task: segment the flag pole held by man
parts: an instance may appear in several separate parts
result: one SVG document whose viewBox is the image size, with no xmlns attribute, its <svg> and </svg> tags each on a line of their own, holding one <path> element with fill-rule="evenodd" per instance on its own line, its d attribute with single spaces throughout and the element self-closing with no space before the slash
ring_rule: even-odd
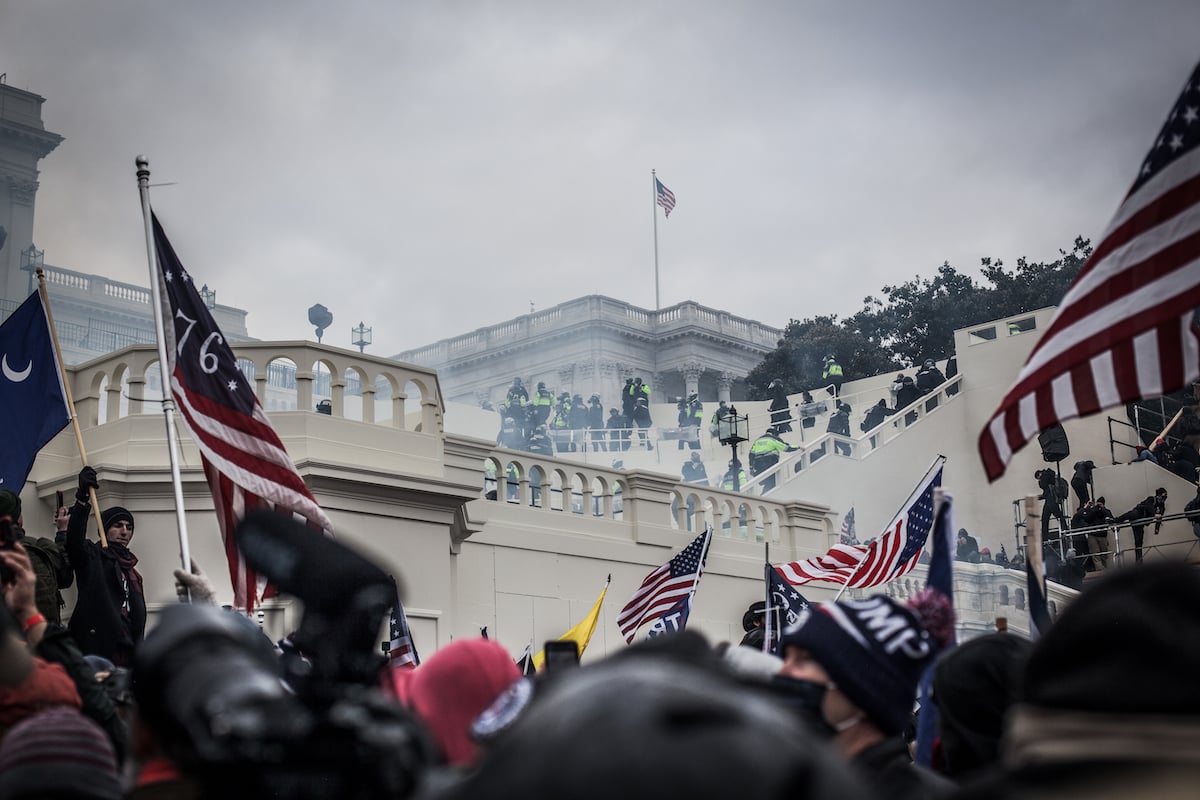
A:
<svg viewBox="0 0 1200 800">
<path fill-rule="evenodd" d="M 1093 253 L 1072 283 L 1050 324 L 979 438 L 979 450 L 988 479 L 993 481 L 1002 476 L 1013 454 L 1050 425 L 1118 405 L 1175 391 L 1200 377 L 1200 346 L 1192 315 L 1200 303 L 1200 64 L 1194 69 L 1139 169 L 1132 185 Z"/>
<path fill-rule="evenodd" d="M 138 157 L 138 175 L 149 236 L 151 280 L 162 308 L 156 308 L 156 318 L 172 322 L 159 327 L 160 357 L 165 364 L 164 379 L 170 386 L 169 397 L 165 391 L 164 403 L 176 491 L 177 516 L 182 517 L 183 505 L 175 453 L 173 416 L 166 411 L 177 403 L 198 448 L 215 506 L 229 564 L 235 605 L 251 611 L 260 596 L 269 597 L 274 592 L 242 559 L 233 536 L 239 520 L 250 508 L 272 508 L 301 516 L 313 526 L 329 532 L 333 527 L 299 475 L 226 341 L 148 204 L 148 161 Z M 189 567 L 186 551 L 186 528 L 179 522 L 185 569 Z"/>
</svg>

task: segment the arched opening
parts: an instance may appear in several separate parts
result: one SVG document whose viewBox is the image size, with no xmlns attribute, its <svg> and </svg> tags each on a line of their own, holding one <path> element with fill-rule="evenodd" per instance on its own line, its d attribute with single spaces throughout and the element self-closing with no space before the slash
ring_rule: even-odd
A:
<svg viewBox="0 0 1200 800">
<path fill-rule="evenodd" d="M 348 367 L 342 372 L 343 394 L 343 409 L 342 416 L 346 419 L 358 421 L 366 421 L 366 410 L 364 406 L 364 390 L 365 376 L 357 367 Z M 371 395 L 368 390 L 367 395 Z M 372 413 L 374 408 L 372 403 Z"/>
<path fill-rule="evenodd" d="M 296 411 L 299 407 L 299 395 L 302 383 L 298 380 L 296 363 L 289 358 L 281 357 L 271 360 L 267 365 L 266 408 L 271 411 Z M 312 380 L 307 378 L 303 383 L 307 395 L 306 400 L 311 398 Z"/>
<path fill-rule="evenodd" d="M 393 412 L 393 401 L 396 394 L 394 379 L 387 375 L 381 374 L 374 379 L 375 395 L 374 393 L 375 422 L 391 426 L 395 420 Z"/>
</svg>

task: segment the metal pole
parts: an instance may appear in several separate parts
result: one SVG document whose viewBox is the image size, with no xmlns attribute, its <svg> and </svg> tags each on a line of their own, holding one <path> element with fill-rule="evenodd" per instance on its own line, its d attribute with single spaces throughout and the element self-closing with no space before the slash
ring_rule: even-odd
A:
<svg viewBox="0 0 1200 800">
<path fill-rule="evenodd" d="M 655 297 L 655 306 L 656 312 L 660 310 L 659 268 L 657 234 L 657 201 L 658 197 L 656 173 L 652 168 L 652 203 L 654 251 Z"/>
<path fill-rule="evenodd" d="M 178 436 L 175 421 L 175 408 L 168 370 L 169 361 L 167 356 L 160 281 L 161 277 L 157 259 L 153 232 L 148 183 L 150 172 L 147 159 L 139 155 L 135 161 L 144 222 L 152 301 L 152 308 L 155 324 L 160 373 L 162 381 L 162 406 L 167 432 L 169 460 L 174 494 L 182 571 L 190 573 L 191 567 L 190 551 L 178 456 Z"/>
</svg>

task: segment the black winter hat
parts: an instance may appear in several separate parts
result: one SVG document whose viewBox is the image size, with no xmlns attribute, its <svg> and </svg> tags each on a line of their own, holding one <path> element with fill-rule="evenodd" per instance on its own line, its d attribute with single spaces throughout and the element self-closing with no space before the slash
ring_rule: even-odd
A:
<svg viewBox="0 0 1200 800">
<path fill-rule="evenodd" d="M 1025 672 L 1023 703 L 1042 708 L 1111 714 L 1150 715 L 1200 717 L 1200 692 L 1195 689 L 1200 663 L 1200 571 L 1181 562 L 1166 562 L 1115 571 L 1083 592 L 1038 641 Z"/>
<path fill-rule="evenodd" d="M 937 651 L 937 645 L 912 610 L 881 594 L 859 601 L 828 602 L 803 609 L 796 623 L 785 630 L 780 642 L 781 653 L 790 645 L 803 648 L 821 665 L 841 692 L 865 713 L 872 723 L 886 734 L 898 734 L 909 722 L 920 676 Z"/>
<path fill-rule="evenodd" d="M 748 632 L 755 628 L 755 620 L 765 615 L 766 607 L 765 601 L 756 601 L 749 606 L 748 610 L 744 613 L 742 621 L 743 630 Z"/>
<path fill-rule="evenodd" d="M 135 525 L 133 515 L 125 508 L 118 506 L 114 506 L 103 511 L 101 515 L 102 523 L 106 531 L 115 523 L 121 521 L 128 521 L 131 525 Z"/>
<path fill-rule="evenodd" d="M 0 517 L 7 516 L 11 517 L 14 522 L 21 516 L 22 510 L 22 504 L 19 496 L 10 490 L 4 489 L 0 489 Z"/>
</svg>

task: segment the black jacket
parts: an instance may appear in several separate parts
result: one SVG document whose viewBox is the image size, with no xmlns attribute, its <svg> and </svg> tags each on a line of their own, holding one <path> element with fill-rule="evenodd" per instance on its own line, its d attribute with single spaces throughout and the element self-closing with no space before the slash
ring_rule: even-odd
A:
<svg viewBox="0 0 1200 800">
<path fill-rule="evenodd" d="M 83 659 L 83 655 L 69 632 L 60 625 L 50 624 L 46 628 L 42 638 L 36 647 L 36 655 L 46 661 L 61 665 L 74 682 L 82 703 L 81 711 L 102 727 L 111 740 L 118 757 L 118 763 L 123 762 L 128 750 L 128 729 L 119 715 L 103 684 L 97 681 L 91 666 Z"/>
<path fill-rule="evenodd" d="M 905 743 L 899 735 L 884 740 L 863 750 L 852 759 L 851 764 L 857 773 L 878 790 L 878 796 L 899 800 L 939 800 L 954 793 L 955 785 L 944 777 L 912 763 Z"/>
<path fill-rule="evenodd" d="M 78 594 L 75 608 L 68 627 L 83 654 L 100 655 L 119 665 L 129 666 L 134 646 L 143 639 L 146 620 L 145 599 L 134 581 L 126 581 L 114 553 L 87 539 L 86 532 L 91 513 L 90 506 L 77 503 L 71 509 L 66 538 L 66 550 L 76 577 Z M 128 594 L 129 616 L 120 613 Z"/>
</svg>

